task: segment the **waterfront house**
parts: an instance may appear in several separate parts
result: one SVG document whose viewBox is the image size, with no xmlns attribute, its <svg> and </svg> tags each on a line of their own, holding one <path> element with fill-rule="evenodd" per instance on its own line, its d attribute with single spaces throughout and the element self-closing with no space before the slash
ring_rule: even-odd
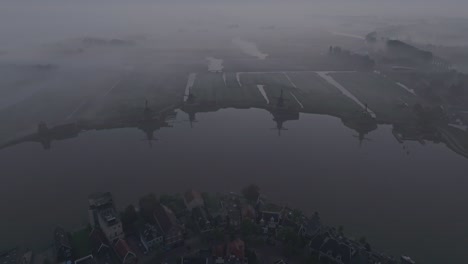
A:
<svg viewBox="0 0 468 264">
<path fill-rule="evenodd" d="M 118 239 L 114 244 L 113 248 L 115 253 L 123 264 L 133 264 L 137 263 L 137 258 L 136 254 L 132 252 L 126 241 L 122 239 Z"/>
<path fill-rule="evenodd" d="M 182 243 L 183 241 L 183 227 L 178 223 L 176 218 L 174 214 L 170 209 L 163 205 L 157 204 L 154 210 L 153 215 L 156 222 L 163 235 L 165 245 L 172 247 Z"/>
<path fill-rule="evenodd" d="M 118 216 L 113 200 L 112 195 L 108 192 L 104 193 L 98 193 L 88 196 L 89 206 L 89 211 L 90 223 L 93 228 L 99 227 L 102 231 L 109 242 L 112 243 L 117 240 L 124 238 L 124 234 L 122 224 Z"/>
<path fill-rule="evenodd" d="M 54 232 L 55 251 L 57 259 L 57 263 L 67 262 L 72 260 L 72 248 L 69 235 L 66 232 L 63 228 L 59 227 L 57 227 Z"/>
<path fill-rule="evenodd" d="M 204 206 L 204 201 L 200 193 L 194 190 L 188 190 L 184 195 L 184 202 L 188 210 L 191 211 L 195 208 L 202 207 Z"/>
</svg>

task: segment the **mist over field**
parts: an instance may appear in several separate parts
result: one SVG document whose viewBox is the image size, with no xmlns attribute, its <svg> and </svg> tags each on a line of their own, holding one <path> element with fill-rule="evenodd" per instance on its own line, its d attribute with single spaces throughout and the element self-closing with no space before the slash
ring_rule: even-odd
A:
<svg viewBox="0 0 468 264">
<path fill-rule="evenodd" d="M 302 254 L 314 237 L 320 240 L 311 257 L 318 262 L 330 257 L 322 245 L 332 240 L 354 258 L 368 258 L 369 263 L 402 263 L 410 256 L 420 263 L 466 263 L 468 213 L 466 209 L 468 177 L 468 1 L 464 0 L 126 0 L 0 0 L 0 193 L 4 199 L 0 199 L 0 264 L 5 256 L 2 251 L 22 244 L 38 253 L 37 264 L 45 264 L 51 249 L 52 230 L 61 225 L 73 239 L 78 229 L 88 235 L 90 194 L 110 191 L 115 200 L 111 207 L 118 219 L 130 206 L 143 207 L 140 198 L 154 198 L 155 207 L 173 210 L 181 226 L 187 227 L 191 242 L 201 240 L 208 249 L 214 242 L 199 235 L 206 231 L 192 221 L 206 217 L 214 224 L 209 207 L 203 217 L 191 213 L 181 195 L 192 188 L 201 192 L 206 203 L 207 193 L 226 194 L 220 200 L 237 201 L 228 211 L 243 216 L 253 206 L 257 227 L 266 228 L 262 216 L 272 212 L 262 207 L 273 203 L 295 210 L 281 213 L 285 226 L 290 223 L 294 231 L 287 240 L 283 229 L 252 234 L 228 224 L 215 225 L 213 229 L 244 237 L 247 247 L 260 242 L 259 257 L 266 264 L 281 259 L 303 264 L 286 252 L 295 240 Z M 137 243 L 131 245 L 142 263 L 160 263 L 163 257 Z M 236 192 L 255 183 L 262 194 L 250 201 Z M 313 236 L 302 229 L 309 220 L 320 224 Z M 138 235 L 126 226 L 119 236 L 130 241 Z M 155 224 L 137 213 L 138 224 Z M 183 246 L 167 254 L 187 254 Z M 110 233 L 108 244 L 117 244 Z M 99 263 L 115 263 L 100 259 Z"/>
</svg>

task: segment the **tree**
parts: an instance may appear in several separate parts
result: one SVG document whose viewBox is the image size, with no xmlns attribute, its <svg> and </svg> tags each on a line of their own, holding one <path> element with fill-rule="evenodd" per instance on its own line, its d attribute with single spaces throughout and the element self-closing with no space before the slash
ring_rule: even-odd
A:
<svg viewBox="0 0 468 264">
<path fill-rule="evenodd" d="M 133 225 L 137 220 L 138 218 L 137 213 L 134 206 L 132 205 L 128 205 L 125 210 L 121 215 L 122 222 L 123 228 L 126 232 L 130 231 L 132 229 Z"/>
<path fill-rule="evenodd" d="M 251 184 L 242 190 L 243 195 L 248 201 L 252 202 L 256 202 L 258 199 L 260 195 L 260 189 L 257 185 L 253 184 Z"/>
<path fill-rule="evenodd" d="M 148 222 L 154 224 L 155 220 L 154 221 L 153 213 L 155 209 L 159 202 L 155 194 L 152 193 L 142 197 L 139 201 L 140 213 L 143 218 Z"/>
</svg>

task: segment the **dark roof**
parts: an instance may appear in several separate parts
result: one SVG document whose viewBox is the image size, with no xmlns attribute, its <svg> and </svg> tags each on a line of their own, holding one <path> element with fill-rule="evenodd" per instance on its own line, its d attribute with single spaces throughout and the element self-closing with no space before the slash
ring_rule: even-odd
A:
<svg viewBox="0 0 468 264">
<path fill-rule="evenodd" d="M 343 263 L 350 263 L 351 259 L 351 251 L 350 247 L 332 238 L 326 238 L 324 242 L 320 249 L 321 252 L 328 255 L 331 251 L 331 253 L 334 258 L 338 258 L 340 257 Z"/>
<path fill-rule="evenodd" d="M 168 233 L 176 224 L 176 220 L 175 216 L 172 211 L 163 205 L 162 205 L 158 203 L 155 207 L 153 214 L 160 228 L 163 233 L 164 234 Z"/>
<path fill-rule="evenodd" d="M 68 235 L 64 229 L 60 227 L 57 227 L 54 232 L 54 239 L 57 247 L 66 247 L 71 249 L 71 244 Z"/>
</svg>

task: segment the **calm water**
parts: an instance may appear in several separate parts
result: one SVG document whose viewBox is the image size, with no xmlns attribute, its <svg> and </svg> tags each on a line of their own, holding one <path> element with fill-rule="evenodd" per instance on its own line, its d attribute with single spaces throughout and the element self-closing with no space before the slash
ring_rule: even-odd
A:
<svg viewBox="0 0 468 264">
<path fill-rule="evenodd" d="M 2 213 L 0 229 L 2 247 L 23 243 L 38 246 L 51 240 L 53 227 L 58 224 L 71 229 L 87 223 L 87 195 L 96 191 L 110 191 L 114 194 L 118 207 L 123 208 L 129 203 L 134 203 L 145 193 L 179 193 L 191 188 L 207 191 L 237 191 L 249 183 L 257 183 L 266 196 L 276 201 L 298 207 L 308 212 L 319 211 L 326 223 L 333 225 L 343 225 L 347 234 L 356 237 L 365 235 L 373 246 L 393 254 L 407 254 L 427 263 L 454 263 L 467 256 L 468 234 L 468 212 L 466 205 L 468 198 L 468 161 L 452 152 L 442 144 L 405 143 L 405 149 L 391 135 L 391 126 L 382 126 L 367 135 L 368 139 L 360 147 L 355 132 L 343 125 L 340 119 L 321 115 L 301 114 L 299 121 L 287 121 L 279 137 L 271 114 L 265 110 L 253 109 L 246 110 L 227 109 L 214 112 L 197 114 L 197 121 L 191 129 L 186 113 L 179 111 L 172 128 L 163 128 L 155 133 L 156 140 L 150 148 L 143 132 L 134 128 L 82 132 L 77 138 L 53 142 L 51 150 L 45 151 L 39 143 L 25 143 L 0 151 L 1 185 L 0 209 Z"/>
</svg>

